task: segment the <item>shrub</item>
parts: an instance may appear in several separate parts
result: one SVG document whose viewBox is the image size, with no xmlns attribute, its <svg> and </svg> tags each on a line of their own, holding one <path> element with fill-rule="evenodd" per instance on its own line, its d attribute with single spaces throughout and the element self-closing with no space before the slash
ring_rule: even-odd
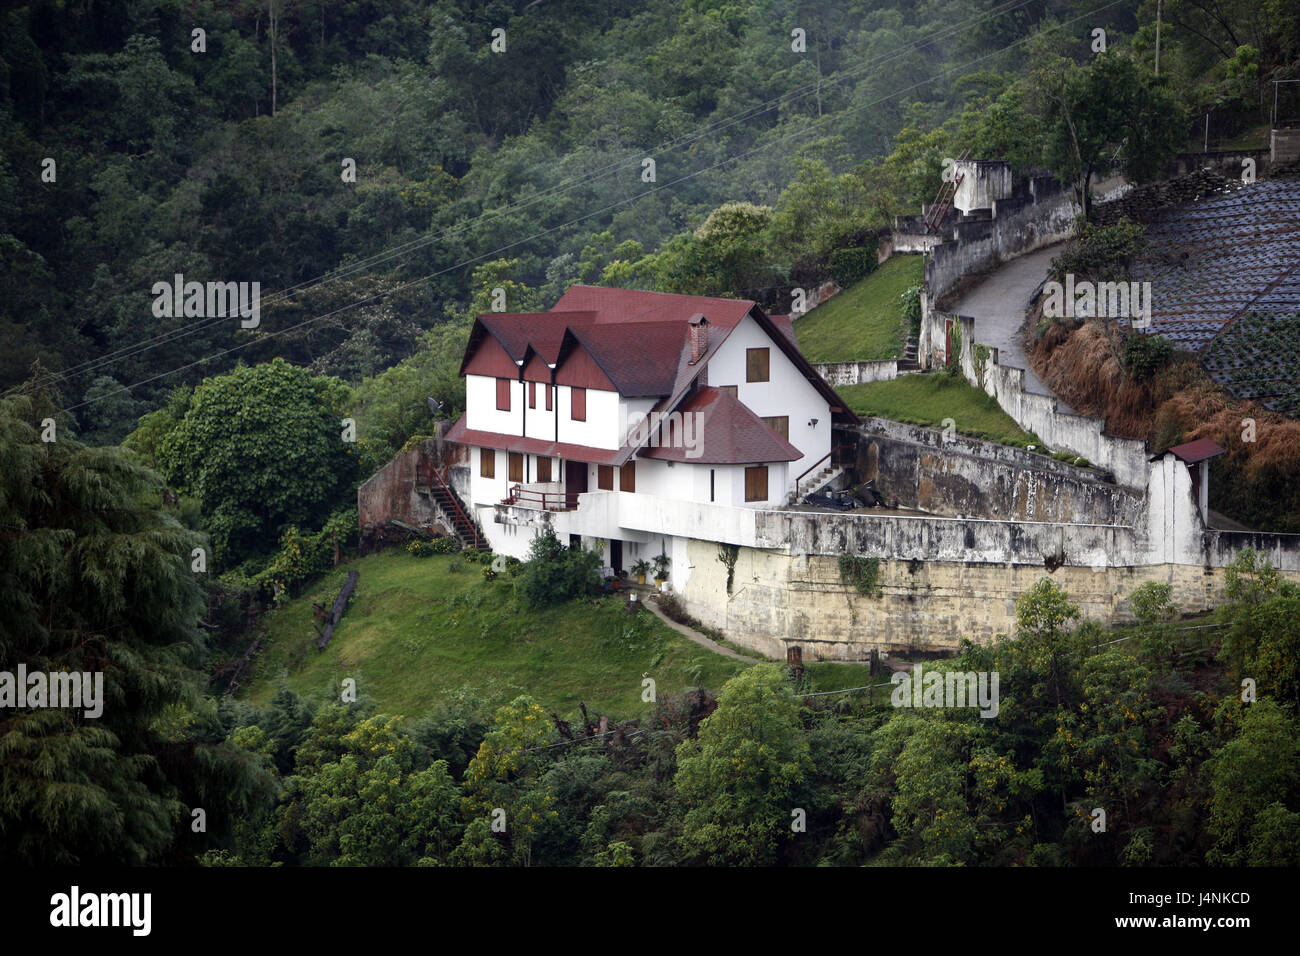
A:
<svg viewBox="0 0 1300 956">
<path fill-rule="evenodd" d="M 304 534 L 293 526 L 288 527 L 281 536 L 279 549 L 264 570 L 252 577 L 252 583 L 270 593 L 278 583 L 286 595 L 292 593 L 302 583 L 334 566 L 338 558 L 355 544 L 358 528 L 356 507 L 345 507 L 331 515 L 320 530 L 313 534 Z"/>
<path fill-rule="evenodd" d="M 600 569 L 602 565 L 601 556 L 596 552 L 575 548 L 566 548 L 550 530 L 532 540 L 529 551 L 529 560 L 524 563 L 515 580 L 515 590 L 522 604 L 532 608 L 543 607 L 594 593 L 601 588 Z"/>
<path fill-rule="evenodd" d="M 828 261 L 828 269 L 833 279 L 842 287 L 846 287 L 859 281 L 872 272 L 876 266 L 876 251 L 875 247 L 861 246 L 853 248 L 837 249 L 830 254 Z"/>
<path fill-rule="evenodd" d="M 1173 352 L 1173 348 L 1170 342 L 1162 337 L 1136 333 L 1127 337 L 1124 343 L 1122 356 L 1123 366 L 1135 380 L 1147 381 L 1168 364 Z"/>
<path fill-rule="evenodd" d="M 1146 244 L 1145 227 L 1122 218 L 1118 223 L 1111 226 L 1086 225 L 1080 237 L 1070 243 L 1063 253 L 1053 259 L 1049 269 L 1049 277 L 1056 282 L 1064 282 L 1066 274 L 1073 274 L 1077 280 L 1084 279 L 1094 280 L 1105 278 L 1118 279 L 1116 273 L 1127 274 L 1130 265 Z"/>
</svg>

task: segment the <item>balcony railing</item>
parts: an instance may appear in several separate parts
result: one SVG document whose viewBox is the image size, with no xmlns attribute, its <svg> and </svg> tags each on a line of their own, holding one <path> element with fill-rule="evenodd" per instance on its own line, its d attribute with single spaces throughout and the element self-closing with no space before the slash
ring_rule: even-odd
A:
<svg viewBox="0 0 1300 956">
<path fill-rule="evenodd" d="M 547 511 L 565 511 L 577 509 L 578 494 L 561 491 L 546 491 L 517 484 L 510 487 L 508 497 L 502 500 L 501 504 L 517 506 Z"/>
</svg>

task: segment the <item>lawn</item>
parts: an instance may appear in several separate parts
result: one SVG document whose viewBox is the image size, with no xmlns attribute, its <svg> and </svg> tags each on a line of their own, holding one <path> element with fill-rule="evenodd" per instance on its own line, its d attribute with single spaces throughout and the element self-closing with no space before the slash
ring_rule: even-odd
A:
<svg viewBox="0 0 1300 956">
<path fill-rule="evenodd" d="M 795 329 L 800 348 L 810 362 L 868 361 L 885 360 L 902 356 L 908 329 L 900 296 L 909 289 L 922 283 L 923 275 L 923 255 L 895 255 L 867 277 L 796 320 Z"/>
<path fill-rule="evenodd" d="M 538 611 L 518 611 L 508 578 L 485 583 L 479 566 L 456 556 L 415 557 L 397 552 L 369 556 L 340 566 L 296 598 L 266 615 L 258 626 L 268 632 L 246 695 L 253 703 L 266 704 L 281 682 L 304 697 L 320 699 L 337 695 L 341 678 L 356 678 L 358 694 L 373 699 L 383 711 L 413 718 L 463 690 L 503 703 L 525 693 L 564 716 L 575 712 L 580 701 L 595 711 L 621 719 L 647 715 L 651 706 L 641 701 L 643 672 L 655 678 L 657 694 L 679 693 L 701 683 L 715 693 L 747 664 L 716 654 L 681 637 L 644 610 L 629 617 L 621 599 L 600 598 Z M 348 569 L 360 570 L 358 591 L 327 649 L 317 650 L 311 603 L 331 604 Z M 809 690 L 833 689 L 867 683 L 865 666 L 813 663 L 808 668 Z"/>
<path fill-rule="evenodd" d="M 995 399 L 961 379 L 953 378 L 944 373 L 906 375 L 894 380 L 840 387 L 836 390 L 859 416 L 874 416 L 942 429 L 944 419 L 951 418 L 958 433 L 1018 447 L 1036 444 L 1040 450 L 1046 447 L 1032 433 L 1024 431 L 998 405 Z"/>
</svg>

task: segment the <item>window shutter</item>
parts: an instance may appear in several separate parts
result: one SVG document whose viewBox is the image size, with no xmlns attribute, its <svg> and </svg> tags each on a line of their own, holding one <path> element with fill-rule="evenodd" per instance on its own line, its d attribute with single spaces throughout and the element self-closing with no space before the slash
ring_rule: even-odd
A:
<svg viewBox="0 0 1300 956">
<path fill-rule="evenodd" d="M 747 382 L 768 382 L 770 370 L 770 352 L 768 348 L 751 348 L 746 350 L 746 368 Z"/>
<path fill-rule="evenodd" d="M 598 490 L 613 490 L 613 470 L 612 466 L 606 465 L 598 465 Z"/>
<path fill-rule="evenodd" d="M 509 452 L 509 465 L 508 480 L 512 482 L 523 482 L 523 453 Z"/>
<path fill-rule="evenodd" d="M 536 409 L 536 383 L 530 381 L 528 384 L 528 407 Z"/>
<path fill-rule="evenodd" d="M 635 492 L 635 461 L 629 461 L 621 468 L 620 477 L 620 490 L 627 492 Z"/>
<path fill-rule="evenodd" d="M 768 469 L 766 465 L 745 468 L 745 498 L 746 502 L 757 501 L 766 501 L 768 497 Z"/>
<path fill-rule="evenodd" d="M 497 378 L 496 382 L 497 390 L 497 399 L 496 406 L 498 410 L 509 411 L 511 406 L 510 395 L 511 380 L 504 378 Z"/>
<path fill-rule="evenodd" d="M 480 477 L 491 479 L 495 477 L 495 459 L 496 453 L 494 449 L 480 448 Z"/>
<path fill-rule="evenodd" d="M 582 387 L 571 387 L 571 418 L 576 421 L 586 421 L 586 389 Z"/>
<path fill-rule="evenodd" d="M 765 424 L 780 435 L 784 440 L 789 441 L 789 416 L 779 416 L 777 417 L 769 417 L 761 419 Z"/>
<path fill-rule="evenodd" d="M 545 386 L 545 404 L 546 410 L 550 411 L 553 410 L 553 396 L 554 388 L 549 384 Z"/>
<path fill-rule="evenodd" d="M 551 461 L 550 457 L 543 456 L 537 458 L 537 481 L 543 483 L 547 483 L 552 481 Z"/>
</svg>

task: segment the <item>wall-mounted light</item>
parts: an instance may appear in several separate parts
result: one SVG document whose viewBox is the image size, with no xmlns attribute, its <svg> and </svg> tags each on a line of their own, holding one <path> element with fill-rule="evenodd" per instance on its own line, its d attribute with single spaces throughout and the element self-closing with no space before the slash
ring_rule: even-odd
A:
<svg viewBox="0 0 1300 956">
<path fill-rule="evenodd" d="M 809 427 L 815 428 L 818 423 L 818 418 L 811 418 L 808 423 Z"/>
</svg>

